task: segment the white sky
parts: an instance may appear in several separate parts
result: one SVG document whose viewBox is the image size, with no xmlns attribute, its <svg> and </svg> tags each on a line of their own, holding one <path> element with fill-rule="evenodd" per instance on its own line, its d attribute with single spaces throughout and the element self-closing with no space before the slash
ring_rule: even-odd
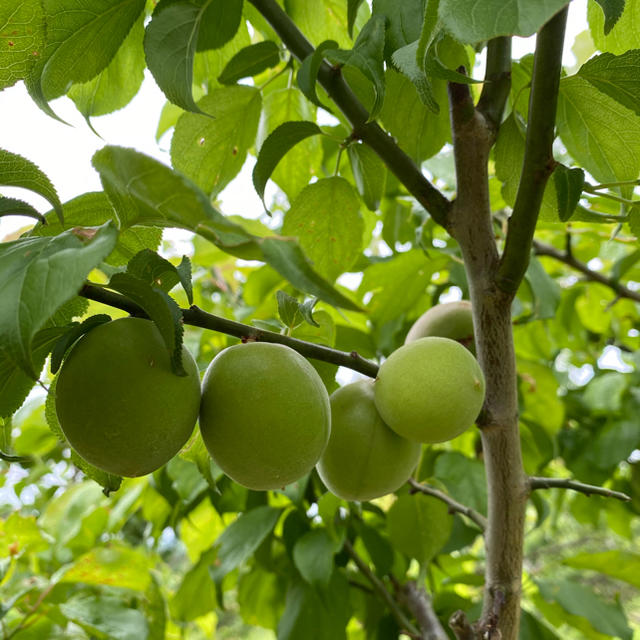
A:
<svg viewBox="0 0 640 640">
<path fill-rule="evenodd" d="M 132 147 L 170 165 L 168 150 L 169 140 L 165 135 L 160 148 L 155 141 L 155 130 L 165 98 L 147 71 L 141 91 L 124 109 L 109 115 L 91 119 L 93 125 L 103 139 L 96 136 L 88 127 L 69 99 L 61 98 L 52 102 L 51 106 L 57 114 L 72 126 L 65 125 L 45 115 L 29 97 L 22 83 L 0 92 L 0 111 L 4 125 L 0 134 L 0 147 L 22 155 L 38 165 L 50 178 L 63 202 L 87 191 L 101 189 L 98 175 L 91 166 L 91 156 L 105 144 L 111 144 Z M 251 171 L 254 160 L 250 158 L 239 177 L 221 194 L 223 213 L 256 217 L 262 213 L 262 205 L 253 188 L 251 181 Z M 586 0 L 574 0 L 571 5 L 567 39 L 567 55 L 564 63 L 571 65 L 574 59 L 569 51 L 576 34 L 586 28 Z M 45 200 L 24 190 L 0 187 L 0 193 L 28 201 L 43 213 L 51 208 Z M 34 222 L 29 218 L 12 216 L 0 218 L 0 241 L 7 233 Z M 533 50 L 534 37 L 528 39 L 514 38 L 514 54 L 519 57 Z"/>
</svg>

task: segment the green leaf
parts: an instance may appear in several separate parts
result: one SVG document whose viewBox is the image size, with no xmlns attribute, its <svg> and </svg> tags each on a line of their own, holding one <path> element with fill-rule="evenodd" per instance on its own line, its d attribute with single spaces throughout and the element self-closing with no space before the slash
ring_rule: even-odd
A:
<svg viewBox="0 0 640 640">
<path fill-rule="evenodd" d="M 387 515 L 387 527 L 392 545 L 401 552 L 421 563 L 426 563 L 434 557 L 447 541 L 451 533 L 452 527 L 452 519 L 448 512 L 447 505 L 435 498 L 420 493 L 412 495 L 401 495 L 393 504 Z"/>
<path fill-rule="evenodd" d="M 0 245 L 0 297 L 3 301 L 0 311 L 0 342 L 4 353 L 33 378 L 37 378 L 31 351 L 32 341 L 36 333 L 62 305 L 76 295 L 80 289 L 88 273 L 110 253 L 117 241 L 117 231 L 110 222 L 96 229 L 75 229 L 50 238 L 25 238 Z"/>
<path fill-rule="evenodd" d="M 622 580 L 636 587 L 640 588 L 640 575 L 636 569 L 640 564 L 640 554 L 616 550 L 609 551 L 582 553 L 564 559 L 562 564 L 578 569 L 587 569 L 600 572 L 619 580 Z"/>
<path fill-rule="evenodd" d="M 485 0 L 481 3 L 477 0 L 440 0 L 439 9 L 439 17 L 446 29 L 458 40 L 464 43 L 474 43 L 502 36 L 516 35 L 526 37 L 532 35 L 563 7 L 567 4 L 567 0 L 550 0 L 532 3 L 527 0 Z"/>
<path fill-rule="evenodd" d="M 386 20 L 385 47 L 385 58 L 389 59 L 392 53 L 419 39 L 422 25 L 422 19 L 425 9 L 425 0 L 406 0 L 399 2 L 392 0 L 374 0 L 372 6 L 372 16 L 382 16 Z"/>
<path fill-rule="evenodd" d="M 285 292 L 279 289 L 276 294 L 278 309 L 278 315 L 285 326 L 291 328 L 297 325 L 300 320 L 300 314 L 299 312 L 300 304 L 297 299 L 289 295 Z"/>
<path fill-rule="evenodd" d="M 298 85 L 305 96 L 313 103 L 323 108 L 331 113 L 331 109 L 321 103 L 317 95 L 316 88 L 316 84 L 318 73 L 324 59 L 324 51 L 337 48 L 337 42 L 328 40 L 321 43 L 302 61 L 296 77 Z"/>
<path fill-rule="evenodd" d="M 487 492 L 484 466 L 480 461 L 469 458 L 458 452 L 443 452 L 435 461 L 434 476 L 444 484 L 450 494 L 457 500 L 483 514 L 487 514 Z"/>
<path fill-rule="evenodd" d="M 281 232 L 286 235 L 297 237 L 301 247 L 312 262 L 316 271 L 331 281 L 351 267 L 361 252 L 364 224 L 359 209 L 359 202 L 353 188 L 345 179 L 337 177 L 321 179 L 305 188 L 293 202 L 290 209 L 286 212 Z"/>
<path fill-rule="evenodd" d="M 521 610 L 521 619 L 519 635 L 519 640 L 559 640 L 559 637 L 547 626 L 531 614 L 524 610 Z"/>
<path fill-rule="evenodd" d="M 12 215 L 18 215 L 31 217 L 36 219 L 41 223 L 46 224 L 46 221 L 43 215 L 36 210 L 33 206 L 23 201 L 18 199 L 0 196 L 0 217 Z"/>
<path fill-rule="evenodd" d="M 37 58 L 42 52 L 44 37 L 44 24 L 43 13 L 40 2 L 36 0 L 14 0 L 14 2 L 4 2 L 0 8 L 0 74 L 0 90 L 11 86 L 28 75 Z"/>
<path fill-rule="evenodd" d="M 609 414 L 618 411 L 622 408 L 622 397 L 627 388 L 629 382 L 627 378 L 624 374 L 617 372 L 607 372 L 593 379 L 586 388 L 583 397 L 584 401 L 591 411 Z"/>
<path fill-rule="evenodd" d="M 634 49 L 617 56 L 610 53 L 604 53 L 588 60 L 578 71 L 578 75 L 585 79 L 600 91 L 634 112 L 640 116 L 640 49 Z"/>
<path fill-rule="evenodd" d="M 45 98 L 49 100 L 66 93 L 71 84 L 77 82 L 87 82 L 104 70 L 111 61 L 144 8 L 145 0 L 92 0 L 85 2 L 78 0 L 67 0 L 62 3 L 47 3 L 45 13 L 47 32 L 47 43 L 43 55 L 34 71 L 39 77 L 37 81 Z"/>
<path fill-rule="evenodd" d="M 553 175 L 556 190 L 558 205 L 558 215 L 561 221 L 565 222 L 569 220 L 573 214 L 579 202 L 584 187 L 585 177 L 584 170 L 577 168 L 570 169 L 562 164 L 557 164 L 554 170 Z"/>
<path fill-rule="evenodd" d="M 115 218 L 115 212 L 105 192 L 88 192 L 64 203 L 63 207 L 65 220 L 62 226 L 52 212 L 45 213 L 46 226 L 37 226 L 29 232 L 29 236 L 55 236 L 67 229 L 79 226 L 97 226 Z M 104 259 L 108 264 L 117 266 L 126 264 L 135 254 L 144 249 L 154 249 L 159 245 L 161 238 L 161 229 L 154 227 L 148 227 L 134 226 L 120 231 L 117 243 L 112 252 Z"/>
<path fill-rule="evenodd" d="M 141 17 L 135 23 L 114 57 L 105 69 L 94 78 L 84 83 L 79 83 L 72 85 L 67 94 L 87 121 L 92 117 L 111 113 L 126 106 L 134 97 L 138 93 L 144 77 L 145 59 L 142 44 L 144 33 L 143 21 Z"/>
<path fill-rule="evenodd" d="M 170 354 L 172 369 L 175 374 L 181 376 L 187 375 L 182 365 L 182 342 L 183 332 L 182 313 L 176 302 L 159 287 L 152 285 L 141 278 L 131 273 L 116 273 L 111 277 L 108 287 L 121 293 L 139 305 L 156 324 L 160 332 Z"/>
<path fill-rule="evenodd" d="M 261 94 L 256 88 L 245 86 L 234 86 L 217 89 L 200 100 L 198 104 L 202 111 L 211 114 L 212 118 L 192 113 L 185 113 L 178 119 L 171 144 L 171 157 L 174 168 L 183 173 L 208 194 L 216 195 L 238 174 L 244 163 L 248 149 L 254 144 L 261 108 Z"/>
<path fill-rule="evenodd" d="M 243 514 L 225 529 L 216 542 L 220 564 L 216 566 L 215 575 L 222 577 L 242 564 L 250 557 L 262 542 L 271 532 L 281 514 L 281 510 L 276 508 L 264 505 L 253 509 Z"/>
<path fill-rule="evenodd" d="M 181 262 L 177 267 L 150 249 L 144 249 L 134 256 L 127 265 L 127 272 L 145 281 L 150 285 L 156 286 L 168 293 L 176 284 L 180 283 L 184 289 L 191 304 L 193 299 L 191 276 L 191 266 L 190 259 L 184 255 Z"/>
<path fill-rule="evenodd" d="M 634 632 L 629 628 L 625 614 L 619 604 L 611 604 L 602 600 L 588 587 L 568 580 L 537 582 L 543 598 L 550 602 L 557 602 L 570 614 L 586 618 L 594 629 L 602 633 L 624 640 L 631 640 Z"/>
<path fill-rule="evenodd" d="M 56 342 L 52 350 L 51 361 L 51 373 L 56 374 L 60 367 L 62 360 L 69 349 L 78 339 L 95 327 L 105 323 L 111 321 L 111 317 L 105 314 L 98 314 L 88 318 L 81 323 L 73 323 L 69 330 L 64 333 Z"/>
<path fill-rule="evenodd" d="M 365 204 L 369 210 L 374 211 L 378 210 L 384 191 L 386 175 L 386 169 L 384 164 L 377 154 L 368 146 L 363 144 L 351 144 L 347 149 L 352 171 L 357 188 Z"/>
<path fill-rule="evenodd" d="M 273 41 L 268 40 L 248 46 L 242 49 L 229 60 L 222 72 L 218 77 L 218 81 L 222 84 L 228 85 L 233 84 L 242 78 L 255 76 L 264 71 L 277 65 L 280 61 L 279 48 Z"/>
<path fill-rule="evenodd" d="M 631 111 L 596 88 L 579 75 L 561 79 L 558 106 L 557 126 L 560 137 L 573 158 L 600 182 L 635 180 L 640 172 L 640 118 Z"/>
<path fill-rule="evenodd" d="M 385 92 L 385 83 L 383 58 L 385 31 L 385 17 L 380 15 L 373 15 L 362 29 L 355 42 L 353 49 L 349 50 L 334 49 L 325 51 L 325 56 L 333 62 L 345 65 L 351 65 L 360 71 L 373 85 L 375 96 L 375 100 L 369 115 L 369 120 L 374 119 L 379 113 L 383 103 Z"/>
<path fill-rule="evenodd" d="M 348 29 L 349 37 L 353 38 L 353 29 L 358 11 L 359 8 L 363 1 L 364 0 L 347 0 L 347 11 Z"/>
<path fill-rule="evenodd" d="M 625 0 L 594 0 L 599 4 L 603 11 L 605 20 L 604 23 L 604 35 L 608 35 L 622 15 L 625 8 Z"/>
<path fill-rule="evenodd" d="M 321 129 L 313 122 L 300 121 L 296 122 L 287 122 L 279 126 L 266 138 L 259 151 L 258 158 L 253 170 L 252 177 L 254 186 L 260 198 L 264 199 L 264 189 L 269 178 L 280 161 L 291 148 L 301 141 L 313 135 L 322 134 Z"/>
<path fill-rule="evenodd" d="M 588 3 L 587 14 L 589 29 L 594 44 L 597 49 L 615 54 L 622 54 L 629 50 L 640 47 L 640 31 L 637 26 L 640 15 L 640 6 L 635 1 L 623 2 L 619 0 L 602 0 L 608 5 L 609 9 L 603 13 L 602 9 L 603 4 L 597 1 Z M 606 32 L 607 22 L 611 28 Z M 617 13 L 617 20 L 613 20 Z"/>
<path fill-rule="evenodd" d="M 532 255 L 526 272 L 525 277 L 531 289 L 532 296 L 534 300 L 533 313 L 535 317 L 540 319 L 553 318 L 560 303 L 562 291 L 560 286 L 546 271 L 538 259 Z"/>
<path fill-rule="evenodd" d="M 333 569 L 333 557 L 335 549 L 334 543 L 324 528 L 318 528 L 310 531 L 298 539 L 293 549 L 293 558 L 295 566 L 306 581 L 313 586 L 328 586 Z"/>
<path fill-rule="evenodd" d="M 55 189 L 47 176 L 31 161 L 17 154 L 0 149 L 0 185 L 25 188 L 40 195 L 50 202 L 62 222 L 63 217 L 62 206 Z"/>
<path fill-rule="evenodd" d="M 202 51 L 220 48 L 233 38 L 240 27 L 242 15 L 242 0 L 196 0 L 194 3 L 205 7 L 198 34 L 197 51 Z"/>
<path fill-rule="evenodd" d="M 394 560 L 393 549 L 390 544 L 388 539 L 382 536 L 379 531 L 363 522 L 358 524 L 357 531 L 376 569 L 376 573 L 381 576 L 387 575 L 391 572 Z"/>
<path fill-rule="evenodd" d="M 185 573 L 181 583 L 170 602 L 170 610 L 172 615 L 176 620 L 183 621 L 193 620 L 214 610 L 216 606 L 216 597 L 214 584 L 211 578 L 210 569 L 216 558 L 215 548 L 203 553 L 195 565 Z"/>
<path fill-rule="evenodd" d="M 148 626 L 142 612 L 136 609 L 129 608 L 125 602 L 113 597 L 76 594 L 59 605 L 60 612 L 69 620 L 77 624 L 91 635 L 116 640 L 140 640 L 148 637 Z"/>
<path fill-rule="evenodd" d="M 241 576 L 238 585 L 238 601 L 241 616 L 247 624 L 275 630 L 276 629 L 284 607 L 284 590 L 280 576 L 256 565 L 252 571 Z"/>
<path fill-rule="evenodd" d="M 286 0 L 284 4 L 287 13 L 293 22 L 305 36 L 309 38 L 315 46 L 325 40 L 335 40 L 341 46 L 346 46 L 349 40 L 347 32 L 348 21 L 347 14 L 347 3 L 343 0 L 323 0 L 319 2 L 299 2 L 295 0 Z"/>
<path fill-rule="evenodd" d="M 393 54 L 392 58 L 394 63 L 398 68 L 414 85 L 422 103 L 433 112 L 437 114 L 440 108 L 434 97 L 431 83 L 422 69 L 418 64 L 416 60 L 416 56 L 418 48 L 418 41 L 416 41 L 396 50 Z"/>
<path fill-rule="evenodd" d="M 193 3 L 188 0 L 166 0 L 157 5 L 145 32 L 144 46 L 147 65 L 156 82 L 170 102 L 188 111 L 202 113 L 193 98 L 192 91 L 194 58 L 198 42 L 198 34 L 208 4 Z"/>
<path fill-rule="evenodd" d="M 150 583 L 150 570 L 153 566 L 151 560 L 142 551 L 116 543 L 113 543 L 106 547 L 94 548 L 74 560 L 72 564 L 65 568 L 58 582 L 77 582 L 95 585 L 104 585 L 129 589 L 137 591 L 145 591 Z"/>
</svg>

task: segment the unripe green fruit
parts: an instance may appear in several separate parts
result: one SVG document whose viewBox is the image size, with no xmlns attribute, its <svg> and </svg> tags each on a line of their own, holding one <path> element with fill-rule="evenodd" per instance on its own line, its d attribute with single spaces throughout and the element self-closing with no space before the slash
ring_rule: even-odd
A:
<svg viewBox="0 0 640 640">
<path fill-rule="evenodd" d="M 428 310 L 416 320 L 405 337 L 405 345 L 418 339 L 431 336 L 448 338 L 459 342 L 475 353 L 474 332 L 471 303 L 465 300 L 461 300 L 437 305 Z"/>
<path fill-rule="evenodd" d="M 474 356 L 458 342 L 446 338 L 434 337 L 425 337 L 400 347 L 381 366 L 374 386 L 375 404 L 383 420 L 398 434 L 409 439 L 426 443 L 434 443 L 449 440 L 459 435 L 474 422 L 483 404 L 485 387 L 483 374 Z"/>
<path fill-rule="evenodd" d="M 365 501 L 388 494 L 396 490 L 408 480 L 419 459 L 421 448 L 420 444 L 401 437 L 394 432 L 384 423 L 375 406 L 373 382 L 364 380 L 339 388 L 330 396 L 332 425 L 329 442 L 317 466 L 318 473 L 329 490 L 341 499 Z"/>
<path fill-rule="evenodd" d="M 63 363 L 56 384 L 56 410 L 61 428 L 70 445 L 84 459 L 98 468 L 117 475 L 135 477 L 147 474 L 162 466 L 176 454 L 189 438 L 197 420 L 200 398 L 200 379 L 196 363 L 189 352 L 183 347 L 183 364 L 188 376 L 177 376 L 171 370 L 169 354 L 158 328 L 152 321 L 140 318 L 122 318 L 96 327 L 79 340 Z"/>
<path fill-rule="evenodd" d="M 328 394 L 320 377 L 308 361 L 294 350 L 284 345 L 254 342 L 232 346 L 219 353 L 208 367 L 203 382 L 203 392 L 200 415 L 200 428 L 204 442 L 211 456 L 227 475 L 240 484 L 254 490 L 278 489 L 297 480 L 314 467 L 326 445 L 330 434 L 330 410 Z"/>
</svg>

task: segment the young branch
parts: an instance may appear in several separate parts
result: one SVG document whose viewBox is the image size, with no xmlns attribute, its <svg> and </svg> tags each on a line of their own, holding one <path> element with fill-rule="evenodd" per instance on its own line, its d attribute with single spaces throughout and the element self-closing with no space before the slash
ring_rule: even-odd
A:
<svg viewBox="0 0 640 640">
<path fill-rule="evenodd" d="M 345 540 L 344 544 L 344 548 L 352 559 L 354 563 L 362 574 L 369 580 L 375 590 L 388 606 L 392 614 L 402 629 L 413 638 L 421 638 L 420 633 L 408 619 L 384 584 L 371 570 L 367 564 L 359 554 L 354 549 L 349 540 Z"/>
<path fill-rule="evenodd" d="M 555 166 L 552 149 L 561 69 L 564 38 L 568 7 L 565 7 L 540 29 L 537 38 L 531 88 L 524 160 L 520 181 L 508 229 L 505 247 L 498 273 L 497 284 L 505 293 L 515 294 L 527 269 L 534 232 L 546 184 Z"/>
<path fill-rule="evenodd" d="M 266 342 L 282 344 L 290 347 L 305 357 L 323 361 L 346 367 L 373 378 L 377 375 L 378 365 L 362 357 L 355 351 L 348 353 L 273 332 L 254 327 L 208 313 L 194 305 L 188 309 L 181 309 L 184 323 L 190 325 L 212 330 L 234 336 L 243 340 Z M 135 316 L 147 317 L 146 312 L 139 306 L 124 296 L 97 285 L 86 283 L 78 294 L 84 297 L 125 311 Z"/>
<path fill-rule="evenodd" d="M 448 212 L 451 205 L 448 199 L 425 178 L 420 169 L 413 161 L 379 125 L 374 122 L 368 122 L 369 114 L 344 80 L 339 70 L 323 61 L 318 74 L 318 80 L 333 101 L 351 123 L 355 136 L 371 147 L 380 157 L 389 169 L 439 224 L 446 226 Z M 250 0 L 281 38 L 283 43 L 298 60 L 303 60 L 314 51 L 314 48 L 275 0 Z"/>
<path fill-rule="evenodd" d="M 409 581 L 401 587 L 400 593 L 407 607 L 413 614 L 420 628 L 421 634 L 420 636 L 421 640 L 448 640 L 448 636 L 434 610 L 431 598 L 422 587 L 418 586 L 415 581 Z"/>
<path fill-rule="evenodd" d="M 498 37 L 488 42 L 487 49 L 487 59 L 485 75 L 485 82 L 477 106 L 478 111 L 485 117 L 495 131 L 499 128 L 505 105 L 511 88 L 511 37 Z"/>
<path fill-rule="evenodd" d="M 640 303 L 640 293 L 634 291 L 615 280 L 589 268 L 587 264 L 577 259 L 568 251 L 563 252 L 550 245 L 534 240 L 533 245 L 534 250 L 537 255 L 551 257 L 569 266 L 585 275 L 588 280 L 600 283 L 612 289 L 620 298 L 627 298 Z"/>
<path fill-rule="evenodd" d="M 529 486 L 531 490 L 557 488 L 570 490 L 582 493 L 588 496 L 597 495 L 616 499 L 627 502 L 631 501 L 631 497 L 623 493 L 598 486 L 586 484 L 571 479 L 563 478 L 529 477 Z"/>
<path fill-rule="evenodd" d="M 409 479 L 408 483 L 411 487 L 411 493 L 419 492 L 439 499 L 447 505 L 450 513 L 458 513 L 465 516 L 475 523 L 483 532 L 486 529 L 487 521 L 483 515 L 471 508 L 458 502 L 445 493 L 431 486 L 419 483 L 413 479 Z"/>
<path fill-rule="evenodd" d="M 466 615 L 461 609 L 452 614 L 449 620 L 449 626 L 453 632 L 457 640 L 476 640 L 477 635 Z"/>
</svg>

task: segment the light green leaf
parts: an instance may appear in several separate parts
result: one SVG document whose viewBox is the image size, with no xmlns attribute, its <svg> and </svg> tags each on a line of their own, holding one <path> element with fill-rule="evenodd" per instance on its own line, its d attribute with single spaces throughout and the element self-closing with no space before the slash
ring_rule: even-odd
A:
<svg viewBox="0 0 640 640">
<path fill-rule="evenodd" d="M 58 582 L 80 582 L 85 584 L 104 585 L 142 591 L 146 590 L 150 583 L 150 570 L 153 565 L 149 557 L 139 550 L 118 544 L 112 544 L 107 547 L 95 548 L 77 558 L 61 575 Z"/>
<path fill-rule="evenodd" d="M 252 177 L 254 186 L 261 200 L 264 196 L 264 191 L 267 181 L 282 158 L 299 142 L 313 135 L 322 134 L 321 130 L 314 122 L 299 121 L 297 122 L 287 122 L 279 126 L 269 135 L 261 146 L 257 161 L 254 167 Z"/>
<path fill-rule="evenodd" d="M 271 532 L 281 514 L 281 510 L 268 506 L 260 506 L 244 513 L 239 518 L 226 528 L 216 542 L 220 564 L 216 566 L 215 575 L 222 577 L 245 562 L 253 553 L 262 542 Z"/>
<path fill-rule="evenodd" d="M 398 550 L 421 563 L 425 563 L 432 559 L 448 540 L 452 529 L 452 518 L 448 512 L 447 505 L 433 497 L 418 493 L 413 495 L 401 495 L 393 504 L 387 515 L 387 526 L 391 543 Z"/>
<path fill-rule="evenodd" d="M 106 68 L 94 78 L 85 83 L 73 84 L 67 94 L 75 104 L 80 113 L 88 120 L 92 117 L 111 113 L 126 106 L 138 92 L 142 83 L 144 76 L 145 61 L 142 43 L 144 32 L 143 19 L 138 19 L 114 57 Z"/>
<path fill-rule="evenodd" d="M 373 0 L 372 7 L 372 16 L 382 16 L 386 22 L 385 44 L 384 53 L 388 60 L 395 51 L 415 41 L 416 45 L 421 33 L 422 23 L 422 16 L 424 15 L 426 0 L 405 0 L 401 3 L 394 0 Z"/>
<path fill-rule="evenodd" d="M 622 406 L 622 397 L 627 387 L 628 383 L 627 376 L 618 372 L 607 372 L 593 379 L 588 385 L 585 390 L 583 398 L 590 410 L 609 414 L 620 410 Z"/>
<path fill-rule="evenodd" d="M 434 476 L 445 485 L 449 493 L 457 500 L 483 514 L 487 514 L 487 494 L 485 474 L 483 465 L 480 461 L 469 458 L 458 452 L 445 452 L 436 459 L 434 471 Z"/>
<path fill-rule="evenodd" d="M 620 7 L 621 0 L 604 0 L 607 5 L 611 5 L 611 10 L 603 14 L 602 8 L 596 4 L 597 0 L 589 2 L 587 15 L 591 36 L 597 49 L 617 55 L 622 54 L 631 49 L 640 48 L 640 4 L 634 1 L 623 2 L 624 7 Z M 622 14 L 610 30 L 605 33 L 606 27 L 611 25 L 613 21 L 610 16 L 614 16 L 619 13 L 623 9 Z"/>
<path fill-rule="evenodd" d="M 562 564 L 578 569 L 587 569 L 599 572 L 620 580 L 622 580 L 636 587 L 640 588 L 640 575 L 636 568 L 640 565 L 640 554 L 616 550 L 611 550 L 607 551 L 582 553 L 564 559 Z"/>
<path fill-rule="evenodd" d="M 77 594 L 59 605 L 60 612 L 68 619 L 77 624 L 92 635 L 100 636 L 114 640 L 146 640 L 148 636 L 148 625 L 141 611 L 127 607 L 126 603 L 116 598 Z"/>
<path fill-rule="evenodd" d="M 316 2 L 300 2 L 296 0 L 285 0 L 284 6 L 287 13 L 293 22 L 308 39 L 315 45 L 326 40 L 334 40 L 342 47 L 347 46 L 349 39 L 347 32 L 348 23 L 347 12 L 347 3 L 343 0 L 323 0 Z"/>
<path fill-rule="evenodd" d="M 611 604 L 599 598 L 589 587 L 567 580 L 538 582 L 541 595 L 545 600 L 558 603 L 570 614 L 586 618 L 594 629 L 602 633 L 624 640 L 631 640 L 634 632 L 629 628 L 625 614 L 619 604 Z"/>
<path fill-rule="evenodd" d="M 254 143 L 259 121 L 261 106 L 261 94 L 256 88 L 245 86 L 235 86 L 213 90 L 211 94 L 204 97 L 197 103 L 203 112 L 211 114 L 213 118 L 191 113 L 185 113 L 178 119 L 171 144 L 171 156 L 173 166 L 193 181 L 204 191 L 209 194 L 218 194 L 239 172 L 246 158 L 247 151 Z"/>
<path fill-rule="evenodd" d="M 9 549 L 13 549 L 13 555 L 23 555 L 44 550 L 48 547 L 47 541 L 38 527 L 35 516 L 26 516 L 22 515 L 17 512 L 14 512 L 5 519 L 0 520 L 0 556 L 7 559 L 12 553 Z"/>
<path fill-rule="evenodd" d="M 595 0 L 601 7 L 605 17 L 604 28 L 604 36 L 608 35 L 623 13 L 625 6 L 625 0 Z"/>
<path fill-rule="evenodd" d="M 634 112 L 640 116 L 640 49 L 634 49 L 617 56 L 607 52 L 589 59 L 578 71 L 578 75 L 588 81 L 599 90 Z"/>
<path fill-rule="evenodd" d="M 275 66 L 280 62 L 279 49 L 277 45 L 272 41 L 264 41 L 249 46 L 242 49 L 229 60 L 222 72 L 218 78 L 219 83 L 227 85 L 232 84 L 243 78 L 254 76 L 266 70 Z"/>
<path fill-rule="evenodd" d="M 32 341 L 36 333 L 62 305 L 76 295 L 89 272 L 111 252 L 117 241 L 117 231 L 110 222 L 96 229 L 75 229 L 50 238 L 26 238 L 0 245 L 0 297 L 3 301 L 0 311 L 0 343 L 5 354 L 33 378 L 37 377 L 31 352 Z"/>
<path fill-rule="evenodd" d="M 362 249 L 362 239 L 364 226 L 357 197 L 351 185 L 342 178 L 335 177 L 322 179 L 308 186 L 301 192 L 285 215 L 282 231 L 285 235 L 297 237 L 301 247 L 312 262 L 316 271 L 331 281 L 351 267 Z"/>
<path fill-rule="evenodd" d="M 58 216 L 62 221 L 62 206 L 55 189 L 47 176 L 31 161 L 19 155 L 0 148 L 0 185 L 25 188 L 42 196 L 54 207 Z"/>
<path fill-rule="evenodd" d="M 80 0 L 64 0 L 64 2 L 45 2 L 45 16 L 47 28 L 47 43 L 42 58 L 34 72 L 39 72 L 39 82 L 44 96 L 49 100 L 64 94 L 73 82 L 87 82 L 104 70 L 110 62 L 144 8 L 145 0 L 91 0 L 87 3 Z"/>
<path fill-rule="evenodd" d="M 311 530 L 298 539 L 293 549 L 293 558 L 295 566 L 306 581 L 313 586 L 328 586 L 333 569 L 333 558 L 335 546 L 326 529 L 320 528 Z"/>
<path fill-rule="evenodd" d="M 42 54 L 42 50 L 44 38 L 44 24 L 43 13 L 40 2 L 36 0 L 16 0 L 12 2 L 3 2 L 0 8 L 0 59 L 0 90 L 11 86 L 28 75 L 38 56 Z"/>
<path fill-rule="evenodd" d="M 285 292 L 279 289 L 276 294 L 278 309 L 278 314 L 285 327 L 291 328 L 297 325 L 302 319 L 302 318 L 299 312 L 300 304 L 297 299 L 289 295 Z"/>
<path fill-rule="evenodd" d="M 210 574 L 211 569 L 216 558 L 216 549 L 212 549 L 202 554 L 197 563 L 185 573 L 181 583 L 170 602 L 170 610 L 173 617 L 180 621 L 189 621 L 204 615 L 214 610 L 216 606 L 216 597 L 214 584 Z"/>
<path fill-rule="evenodd" d="M 416 58 L 418 47 L 418 41 L 416 41 L 396 50 L 393 54 L 392 58 L 394 63 L 403 74 L 411 80 L 423 104 L 433 112 L 437 114 L 440 108 L 434 97 L 431 83 L 422 69 L 417 63 Z"/>
<path fill-rule="evenodd" d="M 347 149 L 352 171 L 357 188 L 365 204 L 369 210 L 374 211 L 378 210 L 384 192 L 386 176 L 386 168 L 384 164 L 377 154 L 368 146 L 362 144 L 352 144 Z"/>
<path fill-rule="evenodd" d="M 352 50 L 328 50 L 324 53 L 328 59 L 339 64 L 350 65 L 359 70 L 373 85 L 375 96 L 375 100 L 369 115 L 370 120 L 375 118 L 382 107 L 385 93 L 385 81 L 383 59 L 385 28 L 385 16 L 373 15 L 363 28 L 355 42 Z"/>
<path fill-rule="evenodd" d="M 241 616 L 247 624 L 260 626 L 270 629 L 276 629 L 284 607 L 284 590 L 280 576 L 256 565 L 251 571 L 241 576 L 238 585 L 238 601 Z"/>
<path fill-rule="evenodd" d="M 455 38 L 464 43 L 473 43 L 501 36 L 515 35 L 526 37 L 533 34 L 566 4 L 568 0 L 545 0 L 538 2 L 531 2 L 527 0 L 440 0 L 439 9 L 440 20 Z"/>
</svg>

